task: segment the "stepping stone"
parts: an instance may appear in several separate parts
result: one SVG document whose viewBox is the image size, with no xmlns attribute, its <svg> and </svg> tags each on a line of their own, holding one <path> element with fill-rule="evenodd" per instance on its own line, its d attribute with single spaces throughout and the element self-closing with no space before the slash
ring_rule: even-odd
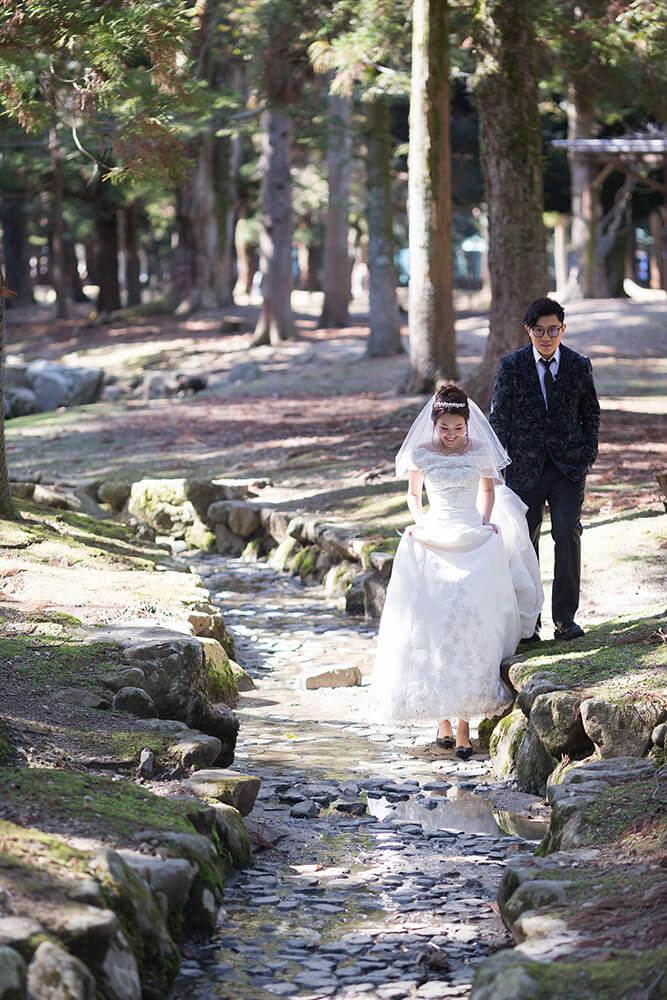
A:
<svg viewBox="0 0 667 1000">
<path fill-rule="evenodd" d="M 261 784 L 261 779 L 255 776 L 245 775 L 226 769 L 211 769 L 199 771 L 185 782 L 194 793 L 206 798 L 211 798 L 233 806 L 244 816 L 249 814 L 252 810 Z"/>
</svg>

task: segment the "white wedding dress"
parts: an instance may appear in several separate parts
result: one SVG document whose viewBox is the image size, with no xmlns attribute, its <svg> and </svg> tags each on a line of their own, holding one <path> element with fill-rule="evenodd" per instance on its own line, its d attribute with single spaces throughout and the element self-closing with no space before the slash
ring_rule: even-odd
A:
<svg viewBox="0 0 667 1000">
<path fill-rule="evenodd" d="M 528 535 L 524 503 L 505 485 L 496 486 L 491 520 L 500 530 L 484 524 L 477 503 L 480 475 L 490 475 L 487 450 L 469 446 L 465 453 L 448 455 L 425 445 L 415 449 L 413 463 L 423 474 L 430 507 L 421 526 L 405 532 L 398 546 L 380 625 L 375 666 L 371 682 L 371 712 L 378 721 L 409 721 L 483 717 L 497 713 L 511 698 L 500 677 L 500 661 L 514 653 L 521 637 L 532 636 L 543 599 L 539 565 Z"/>
</svg>

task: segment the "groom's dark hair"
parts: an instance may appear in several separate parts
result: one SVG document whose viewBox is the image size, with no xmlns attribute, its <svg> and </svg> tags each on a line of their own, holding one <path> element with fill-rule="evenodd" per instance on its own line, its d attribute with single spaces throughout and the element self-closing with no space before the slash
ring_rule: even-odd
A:
<svg viewBox="0 0 667 1000">
<path fill-rule="evenodd" d="M 547 297 L 543 297 L 535 300 L 530 304 L 524 317 L 524 325 L 530 328 L 533 327 L 541 316 L 555 315 L 558 317 L 559 323 L 563 322 L 565 314 L 563 307 L 556 301 Z"/>
</svg>

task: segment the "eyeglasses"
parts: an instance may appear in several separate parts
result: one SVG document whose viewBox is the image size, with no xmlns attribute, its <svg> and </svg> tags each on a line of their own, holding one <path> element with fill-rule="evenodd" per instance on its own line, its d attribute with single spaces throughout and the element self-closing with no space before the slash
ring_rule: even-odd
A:
<svg viewBox="0 0 667 1000">
<path fill-rule="evenodd" d="M 562 326 L 553 326 L 546 328 L 547 329 L 538 326 L 529 328 L 532 335 L 538 338 L 542 338 L 547 335 L 552 338 L 556 338 L 563 328 Z"/>
</svg>

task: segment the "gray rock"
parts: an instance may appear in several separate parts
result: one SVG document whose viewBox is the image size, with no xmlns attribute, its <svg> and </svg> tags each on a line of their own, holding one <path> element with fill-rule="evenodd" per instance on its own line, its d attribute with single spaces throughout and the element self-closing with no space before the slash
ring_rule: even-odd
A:
<svg viewBox="0 0 667 1000">
<path fill-rule="evenodd" d="M 216 551 L 221 554 L 226 554 L 234 556 L 240 556 L 245 548 L 245 539 L 241 536 L 237 535 L 228 528 L 226 524 L 218 523 L 215 525 Z"/>
<path fill-rule="evenodd" d="M 4 415 L 6 419 L 33 414 L 34 413 L 40 412 L 40 405 L 36 395 L 32 390 L 25 387 L 5 387 L 3 396 Z"/>
<path fill-rule="evenodd" d="M 529 721 L 516 753 L 516 776 L 519 788 L 523 791 L 539 795 L 544 795 L 546 791 L 546 785 L 548 777 L 556 766 L 556 762 L 548 753 L 532 725 Z"/>
<path fill-rule="evenodd" d="M 35 503 L 55 509 L 72 510 L 77 511 L 80 505 L 73 493 L 59 488 L 38 483 L 35 485 L 32 498 Z"/>
<path fill-rule="evenodd" d="M 131 713 L 141 718 L 149 718 L 155 715 L 156 707 L 154 702 L 150 695 L 141 688 L 129 686 L 120 689 L 113 697 L 113 705 L 114 709 Z"/>
<path fill-rule="evenodd" d="M 144 748 L 141 752 L 140 759 L 138 767 L 138 771 L 141 776 L 145 778 L 150 778 L 154 774 L 155 766 L 155 758 L 153 753 L 149 748 Z"/>
<path fill-rule="evenodd" d="M 319 807 L 312 799 L 306 799 L 291 806 L 290 815 L 295 818 L 313 818 L 319 815 Z"/>
<path fill-rule="evenodd" d="M 262 377 L 263 372 L 259 363 L 255 361 L 249 361 L 245 362 L 240 362 L 232 366 L 227 374 L 227 378 L 230 383 L 251 382 L 257 380 Z"/>
<path fill-rule="evenodd" d="M 566 690 L 559 682 L 547 675 L 539 674 L 534 674 L 527 679 L 521 687 L 516 699 L 516 704 L 524 713 L 528 718 L 532 709 L 533 703 L 537 696 L 543 694 L 553 691 Z"/>
<path fill-rule="evenodd" d="M 232 806 L 239 811 L 242 816 L 247 815 L 252 811 L 261 783 L 261 779 L 255 776 L 245 775 L 227 770 L 205 770 L 197 773 L 187 780 L 187 784 L 194 793 L 209 799 L 214 799 Z"/>
<path fill-rule="evenodd" d="M 476 971 L 469 1000 L 542 1000 L 543 994 L 538 981 L 532 972 L 539 969 L 539 965 L 512 951 L 502 951 L 482 961 Z"/>
<path fill-rule="evenodd" d="M 299 544 L 295 538 L 286 535 L 276 548 L 271 553 L 268 560 L 269 565 L 274 569 L 281 571 L 285 571 L 291 558 L 299 548 Z"/>
<path fill-rule="evenodd" d="M 97 498 L 99 502 L 109 504 L 116 513 L 122 511 L 130 496 L 131 490 L 131 483 L 123 481 L 110 480 L 102 483 L 97 490 Z"/>
<path fill-rule="evenodd" d="M 568 890 L 572 887 L 573 883 L 551 879 L 536 879 L 523 882 L 502 906 L 503 915 L 509 924 L 513 924 L 525 911 L 533 911 L 542 907 L 551 907 L 566 903 Z"/>
<path fill-rule="evenodd" d="M 651 701 L 615 704 L 593 696 L 581 702 L 581 714 L 584 730 L 595 745 L 596 750 L 600 757 L 605 758 L 627 755 L 641 757 L 650 750 L 652 732 L 667 716 L 667 706 L 663 703 Z"/>
<path fill-rule="evenodd" d="M 177 910 L 185 906 L 194 880 L 198 870 L 198 866 L 183 858 L 165 858 L 126 849 L 121 849 L 116 853 L 156 891 L 162 892 L 167 898 L 169 909 Z"/>
<path fill-rule="evenodd" d="M 25 997 L 26 977 L 26 967 L 23 958 L 15 951 L 8 947 L 0 946 L 0 1000 L 21 1000 Z"/>
<path fill-rule="evenodd" d="M 136 959 L 123 932 L 119 928 L 111 942 L 100 970 L 95 970 L 100 980 L 106 996 L 112 997 L 116 1000 L 141 1000 L 142 994 L 141 982 Z"/>
<path fill-rule="evenodd" d="M 662 723 L 653 729 L 651 736 L 652 743 L 657 747 L 664 748 L 665 744 L 665 739 L 667 735 L 667 724 Z"/>
<path fill-rule="evenodd" d="M 108 709 L 110 705 L 109 699 L 86 688 L 63 688 L 57 695 L 71 704 L 80 706 L 85 708 L 100 709 Z"/>
<path fill-rule="evenodd" d="M 333 667 L 325 670 L 309 671 L 301 675 L 300 685 L 309 691 L 325 687 L 332 688 L 360 686 L 362 682 L 362 675 L 359 666 L 349 666 L 345 667 Z"/>
<path fill-rule="evenodd" d="M 232 806 L 225 803 L 216 803 L 214 807 L 216 827 L 224 848 L 228 851 L 236 868 L 243 869 L 251 867 L 254 862 L 252 847 L 249 835 L 239 811 Z"/>
<path fill-rule="evenodd" d="M 44 927 L 37 921 L 26 917 L 12 916 L 0 917 L 0 946 L 11 947 L 18 951 L 27 959 L 31 954 L 34 947 L 31 942 L 45 933 Z"/>
<path fill-rule="evenodd" d="M 222 748 L 222 742 L 216 737 L 192 730 L 188 730 L 184 733 L 179 734 L 179 739 L 171 746 L 171 751 L 177 758 L 183 767 L 207 768 L 212 766 L 219 759 Z"/>
<path fill-rule="evenodd" d="M 590 754 L 593 750 L 593 745 L 584 731 L 579 710 L 581 697 L 571 691 L 550 691 L 538 695 L 534 698 L 530 714 L 530 722 L 550 757 L 558 759 L 563 755 L 573 757 Z"/>
<path fill-rule="evenodd" d="M 516 776 L 516 763 L 518 750 L 526 730 L 528 722 L 522 710 L 516 709 L 501 719 L 492 732 L 490 739 L 489 753 L 493 766 L 494 775 L 498 778 L 504 780 L 510 780 Z"/>
<path fill-rule="evenodd" d="M 27 981 L 29 994 L 40 1000 L 96 1000 L 96 985 L 94 977 L 86 966 L 78 959 L 51 941 L 43 941 L 38 947 L 28 968 Z"/>
<path fill-rule="evenodd" d="M 100 397 L 104 383 L 104 371 L 100 368 L 71 368 L 42 360 L 35 360 L 28 365 L 25 372 L 25 383 L 35 394 L 40 410 L 44 411 L 55 409 L 60 406 L 74 406 L 96 402 Z"/>
<path fill-rule="evenodd" d="M 112 690 L 117 691 L 126 686 L 142 688 L 145 682 L 145 675 L 142 669 L 137 667 L 128 667 L 120 670 L 116 673 L 106 675 L 102 679 L 102 684 L 106 687 Z"/>
</svg>

